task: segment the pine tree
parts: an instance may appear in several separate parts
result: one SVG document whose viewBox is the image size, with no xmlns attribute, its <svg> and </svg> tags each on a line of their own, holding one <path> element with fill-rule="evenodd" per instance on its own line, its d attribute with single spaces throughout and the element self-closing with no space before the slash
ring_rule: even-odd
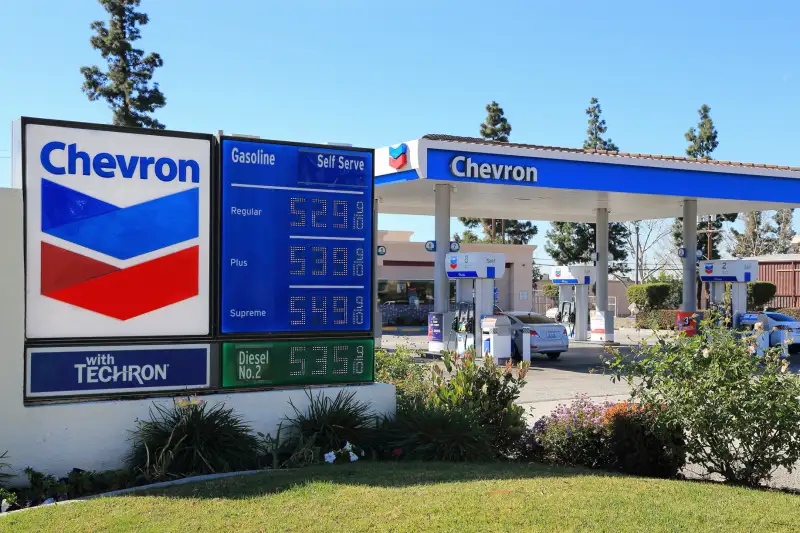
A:
<svg viewBox="0 0 800 533">
<path fill-rule="evenodd" d="M 744 231 L 738 232 L 735 228 L 731 228 L 731 232 L 734 236 L 735 242 L 733 253 L 736 257 L 751 257 L 763 255 L 770 253 L 775 247 L 776 241 L 776 228 L 770 224 L 768 220 L 764 220 L 763 213 L 759 211 L 744 214 Z"/>
<path fill-rule="evenodd" d="M 619 151 L 618 147 L 610 138 L 606 140 L 602 137 L 607 131 L 605 119 L 601 119 L 602 111 L 598 98 L 592 97 L 590 100 L 590 105 L 585 112 L 589 118 L 586 132 L 588 137 L 584 142 L 584 149 L 593 149 L 613 151 Z"/>
<path fill-rule="evenodd" d="M 164 65 L 160 55 L 155 52 L 145 56 L 144 51 L 133 47 L 132 43 L 141 37 L 139 27 L 148 23 L 148 15 L 135 11 L 141 0 L 98 0 L 109 15 L 109 25 L 102 21 L 94 21 L 90 27 L 96 34 L 90 38 L 91 47 L 99 51 L 108 64 L 108 69 L 105 73 L 97 66 L 84 66 L 80 70 L 84 78 L 82 89 L 91 101 L 105 99 L 113 112 L 113 125 L 164 129 L 164 125 L 149 115 L 166 105 L 166 100 L 157 83 L 151 83 L 155 69 Z"/>
<path fill-rule="evenodd" d="M 698 111 L 700 118 L 697 128 L 691 127 L 685 135 L 686 140 L 690 143 L 686 150 L 687 157 L 695 158 L 705 158 L 710 159 L 711 154 L 718 146 L 718 133 L 710 116 L 710 107 L 704 103 Z"/>
<path fill-rule="evenodd" d="M 698 111 L 699 119 L 697 128 L 691 127 L 685 135 L 685 139 L 690 142 L 686 151 L 687 157 L 696 158 L 711 159 L 711 154 L 718 146 L 718 133 L 710 116 L 711 108 L 704 103 Z M 708 249 L 708 235 L 709 225 L 708 221 L 697 221 L 697 249 L 701 251 L 705 259 L 720 259 L 719 245 L 722 241 L 722 230 L 724 222 L 733 222 L 738 218 L 738 213 L 730 213 L 728 214 L 717 214 L 715 220 L 711 220 L 710 227 L 712 235 L 711 242 L 711 250 Z M 683 218 L 676 218 L 673 227 L 673 238 L 676 245 L 681 248 L 683 244 Z"/>
<path fill-rule="evenodd" d="M 796 252 L 796 247 L 792 242 L 795 235 L 793 228 L 793 208 L 776 210 L 773 219 L 777 227 L 776 230 L 777 233 L 773 253 L 780 254 L 786 254 Z"/>
<path fill-rule="evenodd" d="M 504 114 L 503 110 L 496 101 L 492 101 L 486 108 L 487 114 L 486 120 L 480 126 L 480 134 L 483 139 L 502 142 L 508 142 L 512 129 Z"/>
<path fill-rule="evenodd" d="M 559 264 L 564 265 L 591 262 L 591 253 L 596 249 L 596 225 L 587 223 L 565 222 L 553 222 L 546 235 L 547 239 L 544 250 Z M 587 138 L 584 142 L 584 149 L 597 149 L 615 151 L 620 150 L 610 139 L 606 140 L 602 137 L 607 131 L 606 121 L 601 118 L 602 112 L 598 99 L 593 97 L 586 111 L 588 117 Z M 629 231 L 623 223 L 609 223 L 609 249 L 613 262 L 609 264 L 609 272 L 623 273 L 630 269 L 623 263 L 627 258 L 627 252 L 625 244 Z"/>
<path fill-rule="evenodd" d="M 484 238 L 479 242 L 515 244 L 526 244 L 537 234 L 538 230 L 530 221 L 523 221 L 511 219 L 478 218 L 460 217 L 459 221 L 471 230 L 479 229 L 483 230 Z M 486 106 L 487 117 L 480 127 L 480 136 L 487 140 L 501 142 L 508 142 L 512 128 L 504 114 L 503 110 L 495 100 Z"/>
</svg>

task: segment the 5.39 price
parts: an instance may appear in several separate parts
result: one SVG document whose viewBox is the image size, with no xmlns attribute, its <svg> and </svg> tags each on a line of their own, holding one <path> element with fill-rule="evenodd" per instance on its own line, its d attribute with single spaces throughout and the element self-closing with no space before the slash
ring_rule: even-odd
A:
<svg viewBox="0 0 800 533">
<path fill-rule="evenodd" d="M 364 248 L 354 248 L 352 255 L 348 247 L 316 245 L 290 245 L 289 250 L 290 275 L 297 276 L 326 276 L 330 275 L 339 277 L 352 276 L 364 276 Z"/>
</svg>

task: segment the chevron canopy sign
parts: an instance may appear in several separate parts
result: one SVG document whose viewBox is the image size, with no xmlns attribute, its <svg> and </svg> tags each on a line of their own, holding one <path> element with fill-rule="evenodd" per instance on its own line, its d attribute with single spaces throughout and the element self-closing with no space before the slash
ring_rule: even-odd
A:
<svg viewBox="0 0 800 533">
<path fill-rule="evenodd" d="M 26 329 L 28 338 L 128 337 L 174 335 L 207 335 L 209 326 L 210 139 L 200 135 L 141 134 L 40 124 L 26 124 L 23 137 L 26 214 Z"/>
</svg>

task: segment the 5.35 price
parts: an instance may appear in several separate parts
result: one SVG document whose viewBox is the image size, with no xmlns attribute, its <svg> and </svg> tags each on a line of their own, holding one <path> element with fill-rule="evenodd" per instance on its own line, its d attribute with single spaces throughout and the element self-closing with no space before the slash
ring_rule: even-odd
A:
<svg viewBox="0 0 800 533">
<path fill-rule="evenodd" d="M 356 378 L 364 374 L 364 346 L 355 347 L 343 345 L 323 346 L 294 346 L 290 348 L 289 373 L 292 377 L 314 375 L 351 375 Z"/>
</svg>

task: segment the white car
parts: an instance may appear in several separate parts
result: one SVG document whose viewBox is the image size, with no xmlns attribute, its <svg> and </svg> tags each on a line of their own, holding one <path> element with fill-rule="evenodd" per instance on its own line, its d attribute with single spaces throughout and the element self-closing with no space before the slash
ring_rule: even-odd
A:
<svg viewBox="0 0 800 533">
<path fill-rule="evenodd" d="M 770 336 L 770 346 L 779 346 L 787 343 L 788 353 L 792 354 L 800 352 L 800 321 L 790 316 L 774 312 L 765 312 L 768 322 L 768 330 L 771 331 Z"/>
<path fill-rule="evenodd" d="M 521 360 L 522 356 L 522 327 L 530 327 L 530 353 L 542 353 L 552 360 L 557 359 L 561 354 L 569 349 L 569 340 L 565 326 L 551 318 L 532 312 L 507 312 L 503 314 L 511 320 L 511 330 L 514 341 L 512 348 L 512 359 Z"/>
</svg>

